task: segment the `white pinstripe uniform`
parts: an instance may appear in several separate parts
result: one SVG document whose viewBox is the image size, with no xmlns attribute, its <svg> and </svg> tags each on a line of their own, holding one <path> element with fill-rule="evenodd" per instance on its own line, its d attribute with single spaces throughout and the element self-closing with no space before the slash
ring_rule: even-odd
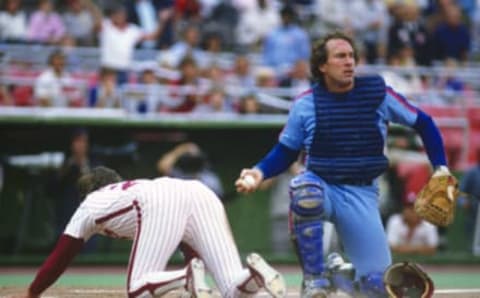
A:
<svg viewBox="0 0 480 298">
<path fill-rule="evenodd" d="M 185 285 L 186 269 L 174 271 L 164 271 L 168 261 L 181 241 L 192 247 L 202 259 L 215 280 L 222 297 L 250 297 L 259 289 L 248 269 L 243 268 L 222 203 L 211 190 L 199 182 L 167 178 L 159 178 L 154 180 L 134 180 L 109 185 L 88 195 L 73 216 L 66 229 L 65 234 L 86 240 L 97 233 L 109 236 L 134 240 L 129 261 L 127 287 L 129 297 L 148 297 Z M 249 295 L 237 288 L 248 289 Z"/>
</svg>

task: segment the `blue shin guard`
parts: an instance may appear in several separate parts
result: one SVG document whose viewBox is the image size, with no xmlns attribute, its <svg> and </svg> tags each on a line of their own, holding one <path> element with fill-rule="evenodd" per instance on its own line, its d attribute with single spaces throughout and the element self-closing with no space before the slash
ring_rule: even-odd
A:
<svg viewBox="0 0 480 298">
<path fill-rule="evenodd" d="M 322 239 L 323 233 L 323 227 L 322 223 L 304 222 L 300 223 L 294 223 L 293 234 L 294 234 L 292 238 L 295 244 L 296 251 L 302 264 L 304 273 L 311 276 L 319 276 L 324 272 L 323 257 L 323 243 Z"/>
<path fill-rule="evenodd" d="M 291 235 L 305 275 L 314 278 L 318 278 L 324 272 L 323 259 L 323 222 L 322 218 L 324 211 L 323 200 L 324 202 L 324 194 L 321 184 L 313 180 L 293 179 L 291 183 L 290 188 L 292 220 Z"/>
</svg>

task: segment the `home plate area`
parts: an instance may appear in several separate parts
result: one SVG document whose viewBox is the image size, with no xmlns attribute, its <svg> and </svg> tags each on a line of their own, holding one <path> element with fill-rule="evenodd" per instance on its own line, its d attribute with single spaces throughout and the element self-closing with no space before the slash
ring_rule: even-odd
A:
<svg viewBox="0 0 480 298">
<path fill-rule="evenodd" d="M 42 298 L 96 298 L 103 297 L 107 298 L 122 297 L 126 297 L 124 289 L 116 288 L 106 288 L 72 287 L 53 287 L 46 291 Z M 444 298 L 448 297 L 463 298 L 473 298 L 480 297 L 480 288 L 478 289 L 442 289 L 436 290 L 433 297 L 437 298 L 438 297 Z M 0 286 L 0 298 L 6 298 L 23 293 L 26 288 L 14 287 L 4 287 Z M 183 298 L 186 293 L 182 291 L 172 291 L 160 297 L 166 298 Z M 291 287 L 288 291 L 287 298 L 299 298 L 299 289 Z M 329 298 L 345 298 L 350 296 L 339 294 L 330 295 Z M 270 297 L 267 292 L 261 292 L 255 297 L 263 298 Z M 217 298 L 221 298 L 217 291 L 214 297 Z"/>
</svg>

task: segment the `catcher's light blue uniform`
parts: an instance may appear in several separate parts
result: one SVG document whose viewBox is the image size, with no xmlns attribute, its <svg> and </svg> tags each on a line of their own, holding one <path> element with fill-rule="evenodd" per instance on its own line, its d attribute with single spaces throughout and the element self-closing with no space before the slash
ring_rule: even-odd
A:
<svg viewBox="0 0 480 298">
<path fill-rule="evenodd" d="M 334 223 L 346 253 L 356 270 L 356 278 L 366 280 L 366 288 L 380 285 L 383 272 L 391 263 L 391 255 L 380 216 L 378 205 L 379 192 L 376 179 L 388 167 L 388 161 L 384 154 L 388 125 L 391 122 L 414 128 L 421 136 L 433 166 L 445 165 L 446 161 L 441 136 L 431 118 L 385 84 L 380 76 L 355 77 L 355 86 L 352 91 L 340 94 L 329 93 L 321 83 L 315 84 L 308 90 L 296 98 L 290 111 L 287 122 L 279 137 L 279 142 L 262 161 L 256 165 L 264 174 L 265 179 L 276 175 L 286 169 L 297 157 L 300 151 L 306 151 L 306 170 L 292 180 L 290 187 L 292 221 L 291 226 L 292 237 L 304 271 L 304 278 L 321 278 L 324 272 L 322 249 L 323 221 L 327 220 Z"/>
</svg>

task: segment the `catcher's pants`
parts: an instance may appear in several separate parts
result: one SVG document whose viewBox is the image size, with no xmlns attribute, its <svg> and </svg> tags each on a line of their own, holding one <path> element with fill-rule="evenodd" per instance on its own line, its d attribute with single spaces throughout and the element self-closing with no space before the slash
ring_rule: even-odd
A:
<svg viewBox="0 0 480 298">
<path fill-rule="evenodd" d="M 312 172 L 306 171 L 295 178 L 298 179 L 315 179 L 323 185 L 324 193 L 324 214 L 323 218 L 333 223 L 337 231 L 339 238 L 343 245 L 346 254 L 356 269 L 356 278 L 366 275 L 373 272 L 384 272 L 387 267 L 391 264 L 391 255 L 384 228 L 381 219 L 379 209 L 379 190 L 377 184 L 366 186 L 343 185 L 329 184 Z"/>
</svg>

